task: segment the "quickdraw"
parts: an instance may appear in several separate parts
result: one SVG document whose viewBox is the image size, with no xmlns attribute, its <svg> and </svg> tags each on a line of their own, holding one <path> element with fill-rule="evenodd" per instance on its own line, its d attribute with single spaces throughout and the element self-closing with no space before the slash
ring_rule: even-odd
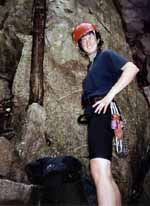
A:
<svg viewBox="0 0 150 206">
<path fill-rule="evenodd" d="M 121 115 L 121 113 L 115 101 L 112 101 L 110 104 L 112 118 L 111 123 L 111 128 L 114 130 L 115 138 L 114 144 L 116 153 L 119 157 L 125 157 L 129 154 L 128 153 L 127 143 L 123 137 L 123 130 L 124 126 L 123 121 Z"/>
</svg>

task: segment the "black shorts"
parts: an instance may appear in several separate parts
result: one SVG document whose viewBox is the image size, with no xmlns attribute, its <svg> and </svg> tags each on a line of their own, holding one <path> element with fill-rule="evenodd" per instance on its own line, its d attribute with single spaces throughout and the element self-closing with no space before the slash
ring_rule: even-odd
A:
<svg viewBox="0 0 150 206">
<path fill-rule="evenodd" d="M 88 140 L 89 158 L 91 159 L 100 157 L 106 159 L 111 160 L 112 156 L 112 142 L 114 134 L 113 130 L 111 128 L 111 114 L 110 107 L 108 107 L 106 113 L 104 114 L 101 112 L 100 114 L 94 113 L 91 116 L 88 123 Z"/>
</svg>

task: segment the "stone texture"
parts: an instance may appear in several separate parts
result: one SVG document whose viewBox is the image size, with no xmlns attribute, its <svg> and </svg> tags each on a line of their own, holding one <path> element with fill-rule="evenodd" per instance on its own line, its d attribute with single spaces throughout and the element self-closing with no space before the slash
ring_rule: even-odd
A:
<svg viewBox="0 0 150 206">
<path fill-rule="evenodd" d="M 0 73 L 0 77 L 10 82 L 12 82 L 14 75 L 16 71 L 17 66 L 20 59 L 21 49 L 22 51 L 22 45 L 19 39 L 13 31 L 9 30 L 1 30 L 0 33 L 0 46 L 1 44 L 0 51 L 1 55 L 0 58 L 0 62 L 1 68 Z"/>
<path fill-rule="evenodd" d="M 12 89 L 12 93 L 14 97 L 13 100 L 13 107 L 14 113 L 12 121 L 14 127 L 17 132 L 19 138 L 20 137 L 21 139 L 22 131 L 21 133 L 21 128 L 24 123 L 26 114 L 26 109 L 28 105 L 29 99 L 29 93 L 30 87 L 29 89 L 30 80 L 31 60 L 32 41 L 32 37 L 29 35 L 25 35 L 17 34 L 23 44 L 22 54 L 17 69 L 16 74 L 13 81 Z"/>
<path fill-rule="evenodd" d="M 4 28 L 3 27 L 3 24 L 5 20 L 7 17 L 7 9 L 5 7 L 1 6 L 1 3 L 0 5 L 0 14 L 1 12 L 0 19 L 0 29 Z"/>
<path fill-rule="evenodd" d="M 24 125 L 23 129 L 22 140 L 21 144 L 18 144 L 17 149 L 21 158 L 26 162 L 31 160 L 39 158 L 43 151 L 42 151 L 45 145 L 45 126 L 46 114 L 44 108 L 39 105 L 40 104 L 34 103 L 31 105 L 30 105 L 27 111 L 26 123 Z"/>
<path fill-rule="evenodd" d="M 0 137 L 0 175 L 1 177 L 5 177 L 5 178 L 9 175 L 10 171 L 13 158 L 12 154 L 13 148 L 8 140 L 3 137 Z"/>
<path fill-rule="evenodd" d="M 0 80 L 0 95 L 1 93 L 0 97 L 0 101 L 4 99 L 5 97 L 7 99 L 8 98 L 12 95 L 11 94 L 9 87 L 9 82 L 7 80 L 1 79 Z"/>
<path fill-rule="evenodd" d="M 28 203 L 31 197 L 32 191 L 32 185 L 26 185 L 22 183 L 18 183 L 8 180 L 4 180 L 0 179 L 0 189 L 1 187 L 0 196 L 0 204 L 7 203 L 15 202 L 24 203 Z"/>
<path fill-rule="evenodd" d="M 23 169 L 23 167 L 24 167 L 22 163 L 18 157 L 17 153 L 15 149 L 15 144 L 14 140 L 9 141 L 4 137 L 0 136 L 0 177 L 4 179 L 9 179 L 14 180 L 19 182 L 21 181 L 25 181 L 26 177 L 25 173 Z"/>
<path fill-rule="evenodd" d="M 16 106 L 20 104 L 23 106 L 24 104 L 25 108 L 28 104 L 29 98 L 29 85 L 30 75 L 31 59 L 32 41 L 32 37 L 29 35 L 23 35 L 19 34 L 18 36 L 23 44 L 23 47 L 21 56 L 17 69 L 13 82 L 12 93 L 13 91 L 14 99 L 14 105 Z M 21 82 L 20 80 L 21 78 Z"/>
<path fill-rule="evenodd" d="M 124 27 L 125 29 L 125 34 L 128 42 L 131 48 L 133 56 L 133 58 L 135 62 L 140 69 L 141 70 L 139 74 L 138 75 L 138 82 L 139 86 L 143 88 L 143 91 L 147 97 L 147 98 L 149 102 L 150 97 L 149 96 L 149 91 L 147 92 L 149 89 L 148 85 L 149 87 L 150 82 L 148 77 L 150 74 L 150 68 L 147 66 L 146 61 L 147 63 L 147 58 L 149 58 L 150 52 L 150 15 L 149 11 L 150 9 L 150 1 L 146 0 L 140 0 L 136 1 L 132 0 L 133 1 L 127 0 L 116 0 L 118 1 L 114 1 L 114 2 L 117 6 L 122 18 Z M 147 87 L 146 89 L 142 87 Z"/>
<path fill-rule="evenodd" d="M 22 1 L 14 0 L 12 1 L 6 0 L 5 5 L 4 5 L 7 9 L 7 17 L 4 22 L 3 25 L 4 28 L 11 28 L 11 30 L 14 30 L 18 32 L 18 33 L 27 34 L 31 34 L 32 32 L 32 18 L 33 4 L 33 0 L 20 0 Z"/>
</svg>

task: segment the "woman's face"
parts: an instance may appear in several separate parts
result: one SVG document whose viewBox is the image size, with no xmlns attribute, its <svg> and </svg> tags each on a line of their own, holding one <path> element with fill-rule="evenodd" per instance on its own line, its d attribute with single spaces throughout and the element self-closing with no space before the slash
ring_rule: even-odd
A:
<svg viewBox="0 0 150 206">
<path fill-rule="evenodd" d="M 81 45 L 84 51 L 89 55 L 96 52 L 97 50 L 97 41 L 96 36 L 94 32 L 90 32 L 88 33 L 81 38 Z"/>
</svg>

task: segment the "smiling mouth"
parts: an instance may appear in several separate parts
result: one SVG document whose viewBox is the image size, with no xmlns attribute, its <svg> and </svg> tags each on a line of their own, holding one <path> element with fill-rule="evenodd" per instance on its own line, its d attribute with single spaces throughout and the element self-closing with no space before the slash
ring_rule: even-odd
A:
<svg viewBox="0 0 150 206">
<path fill-rule="evenodd" d="M 93 49 L 95 47 L 91 46 L 86 47 L 89 49 Z"/>
</svg>

